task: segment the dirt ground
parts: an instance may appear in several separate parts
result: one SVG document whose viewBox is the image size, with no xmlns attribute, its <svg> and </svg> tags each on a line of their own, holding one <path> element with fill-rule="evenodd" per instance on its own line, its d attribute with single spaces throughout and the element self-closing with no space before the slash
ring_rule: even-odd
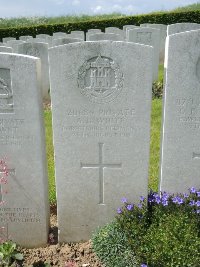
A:
<svg viewBox="0 0 200 267">
<path fill-rule="evenodd" d="M 58 232 L 57 223 L 56 206 L 51 206 L 51 214 L 50 221 L 51 225 L 49 237 L 49 243 L 46 247 L 34 249 L 21 249 L 21 253 L 23 253 L 24 259 L 22 266 L 28 267 L 29 266 L 38 267 L 42 267 L 46 265 L 43 263 L 49 263 L 50 266 L 65 267 L 103 267 L 95 255 L 92 251 L 91 246 L 91 241 L 80 243 L 62 244 L 58 244 L 57 240 Z"/>
</svg>

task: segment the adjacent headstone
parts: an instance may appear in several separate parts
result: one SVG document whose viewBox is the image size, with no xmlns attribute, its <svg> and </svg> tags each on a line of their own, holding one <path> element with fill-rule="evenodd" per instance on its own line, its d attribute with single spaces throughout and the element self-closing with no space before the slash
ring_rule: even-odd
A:
<svg viewBox="0 0 200 267">
<path fill-rule="evenodd" d="M 46 162 L 45 139 L 43 116 L 40 83 L 40 63 L 38 59 L 21 55 L 0 53 L 0 130 L 0 159 L 7 157 L 8 174 L 7 179 L 7 184 L 0 184 L 0 198 L 3 203 L 0 208 L 0 226 L 1 230 L 0 235 L 2 239 L 9 238 L 18 244 L 24 247 L 39 247 L 45 245 L 48 239 L 49 225 L 48 185 Z M 1 174 L 5 171 L 1 169 Z"/>
<path fill-rule="evenodd" d="M 25 41 L 19 40 L 9 40 L 11 41 L 7 41 L 6 46 L 11 47 L 12 48 L 14 53 L 18 53 L 18 45 L 24 43 L 25 43 Z"/>
<path fill-rule="evenodd" d="M 6 46 L 6 44 L 2 42 L 0 42 L 0 46 Z"/>
<path fill-rule="evenodd" d="M 124 36 L 125 40 L 127 40 L 127 38 L 128 30 L 138 28 L 138 26 L 132 25 L 125 25 L 123 26 Z"/>
<path fill-rule="evenodd" d="M 141 24 L 140 27 L 146 27 L 158 29 L 160 30 L 160 62 L 164 63 L 165 49 L 165 43 L 167 35 L 167 25 L 161 24 Z"/>
<path fill-rule="evenodd" d="M 0 52 L 9 53 L 13 53 L 13 49 L 10 47 L 4 46 L 0 46 Z"/>
<path fill-rule="evenodd" d="M 37 57 L 41 59 L 41 66 L 42 92 L 43 98 L 44 100 L 48 100 L 50 97 L 49 92 L 50 88 L 49 77 L 49 69 L 48 50 L 48 44 L 44 43 L 36 43 L 32 42 L 34 43 L 26 43 L 18 45 L 18 53 L 32 56 Z"/>
<path fill-rule="evenodd" d="M 67 37 L 67 34 L 63 32 L 56 32 L 54 33 L 53 34 L 53 39 L 63 37 Z"/>
<path fill-rule="evenodd" d="M 153 80 L 157 80 L 158 76 L 159 64 L 159 56 L 160 38 L 160 30 L 151 28 L 138 28 L 134 29 L 128 30 L 127 41 L 129 42 L 133 42 L 148 45 L 153 47 Z"/>
<path fill-rule="evenodd" d="M 178 33 L 187 31 L 196 30 L 200 29 L 200 24 L 194 23 L 178 23 L 174 24 L 168 25 L 167 30 L 167 35 L 170 35 Z"/>
<path fill-rule="evenodd" d="M 98 34 L 93 34 L 88 37 L 89 39 L 89 41 L 100 41 L 104 40 L 117 41 L 123 41 L 124 39 L 121 35 L 112 33 L 96 33 Z"/>
<path fill-rule="evenodd" d="M 160 190 L 175 193 L 177 192 L 182 193 L 187 192 L 190 187 L 200 187 L 200 89 L 200 30 L 171 35 L 167 37 L 166 48 L 165 71 L 166 71 L 164 99 L 163 126 L 161 158 L 161 167 Z"/>
<path fill-rule="evenodd" d="M 53 46 L 52 45 L 52 43 L 53 37 L 47 34 L 39 34 L 35 36 L 37 37 L 33 39 L 35 40 L 32 41 L 37 42 L 43 42 L 48 43 L 49 47 Z"/>
<path fill-rule="evenodd" d="M 27 36 L 20 36 L 19 39 L 23 41 L 26 41 L 32 39 L 33 37 L 29 35 L 25 35 Z"/>
<path fill-rule="evenodd" d="M 131 201 L 137 201 L 140 195 L 147 196 L 148 186 L 148 162 L 149 156 L 150 122 L 152 75 L 152 48 L 137 44 L 122 42 L 101 41 L 103 42 L 89 42 L 75 43 L 64 46 L 60 46 L 49 49 L 52 105 L 55 155 L 58 213 L 59 242 L 65 242 L 87 240 L 91 237 L 91 232 L 98 226 L 108 222 L 116 215 L 116 210 L 121 204 L 121 198 L 125 196 Z"/>
<path fill-rule="evenodd" d="M 100 33 L 102 33 L 101 29 L 89 29 L 86 33 L 86 41 L 90 40 L 89 39 L 89 36 L 93 34 Z"/>
<path fill-rule="evenodd" d="M 84 31 L 71 31 L 70 36 L 70 37 L 75 38 L 82 39 L 84 42 L 85 38 L 85 34 Z"/>
<path fill-rule="evenodd" d="M 44 43 L 48 44 L 49 43 L 45 40 L 47 39 L 41 38 L 30 38 L 32 39 L 28 39 L 27 42 L 36 43 Z"/>
<path fill-rule="evenodd" d="M 105 33 L 111 33 L 120 35 L 123 41 L 125 39 L 125 35 L 124 31 L 116 27 L 108 27 L 106 28 L 105 29 Z"/>
<path fill-rule="evenodd" d="M 84 40 L 76 38 L 63 37 L 65 38 L 53 39 L 52 42 L 52 47 L 54 46 L 63 45 L 76 42 L 81 42 Z"/>
<path fill-rule="evenodd" d="M 2 38 L 4 44 L 5 43 L 8 41 L 12 40 L 16 40 L 16 38 L 12 37 L 4 37 L 6 38 Z"/>
<path fill-rule="evenodd" d="M 52 36 L 48 35 L 49 34 L 38 34 L 37 33 L 36 38 L 40 38 L 45 39 Z"/>
</svg>

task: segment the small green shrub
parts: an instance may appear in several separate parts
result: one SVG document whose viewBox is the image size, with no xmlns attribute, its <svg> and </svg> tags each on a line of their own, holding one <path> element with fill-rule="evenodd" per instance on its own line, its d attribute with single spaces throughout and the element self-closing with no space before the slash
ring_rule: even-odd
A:
<svg viewBox="0 0 200 267">
<path fill-rule="evenodd" d="M 104 262 L 109 261 L 108 266 L 120 266 L 115 264 L 115 257 L 117 262 L 123 263 L 125 256 L 124 250 L 130 252 L 128 261 L 133 260 L 136 265 L 120 265 L 123 266 L 161 267 L 200 267 L 200 191 L 192 187 L 189 194 L 170 195 L 166 193 L 159 194 L 151 192 L 147 199 L 141 197 L 138 205 L 131 204 L 124 197 L 122 201 L 125 205 L 117 210 L 118 214 L 115 221 L 101 229 L 97 233 L 93 238 L 93 248 L 99 258 Z M 120 244 L 124 248 L 119 250 Z"/>
<path fill-rule="evenodd" d="M 162 98 L 163 92 L 163 80 L 159 81 L 160 80 L 153 82 L 152 91 L 152 97 L 155 98 Z"/>
<path fill-rule="evenodd" d="M 23 255 L 17 252 L 16 245 L 16 244 L 11 241 L 6 241 L 1 244 L 0 245 L 0 265 L 1 267 L 5 267 L 12 266 L 12 263 L 16 260 L 20 261 L 23 260 Z"/>
</svg>

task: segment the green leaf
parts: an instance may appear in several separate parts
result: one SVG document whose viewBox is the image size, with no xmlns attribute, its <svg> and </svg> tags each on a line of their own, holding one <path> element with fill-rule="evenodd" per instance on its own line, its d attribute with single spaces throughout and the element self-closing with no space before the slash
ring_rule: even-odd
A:
<svg viewBox="0 0 200 267">
<path fill-rule="evenodd" d="M 23 260 L 23 254 L 19 253 L 15 253 L 17 254 L 14 254 L 13 258 L 17 260 Z"/>
</svg>

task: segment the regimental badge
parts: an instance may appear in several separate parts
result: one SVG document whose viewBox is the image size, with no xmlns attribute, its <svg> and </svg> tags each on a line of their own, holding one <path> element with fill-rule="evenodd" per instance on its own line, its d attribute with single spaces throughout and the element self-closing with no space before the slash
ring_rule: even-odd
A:
<svg viewBox="0 0 200 267">
<path fill-rule="evenodd" d="M 87 97 L 93 102 L 98 103 L 107 103 L 112 101 L 119 95 L 123 88 L 124 76 L 120 70 L 119 65 L 109 58 L 100 56 L 92 58 L 84 63 L 80 68 L 78 74 L 78 85 L 80 89 L 82 94 Z"/>
</svg>

